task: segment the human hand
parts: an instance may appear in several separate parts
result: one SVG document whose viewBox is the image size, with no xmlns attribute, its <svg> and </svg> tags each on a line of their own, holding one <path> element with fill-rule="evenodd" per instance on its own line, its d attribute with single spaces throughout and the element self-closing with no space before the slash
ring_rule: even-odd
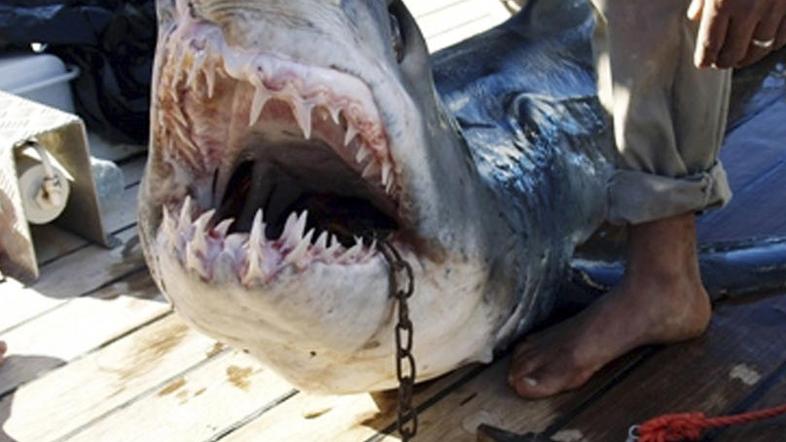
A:
<svg viewBox="0 0 786 442">
<path fill-rule="evenodd" d="M 693 21 L 700 21 L 700 25 L 694 60 L 695 65 L 700 68 L 713 67 L 721 69 L 746 66 L 760 60 L 769 53 L 786 45 L 786 0 L 692 0 L 688 12 L 688 18 Z"/>
</svg>

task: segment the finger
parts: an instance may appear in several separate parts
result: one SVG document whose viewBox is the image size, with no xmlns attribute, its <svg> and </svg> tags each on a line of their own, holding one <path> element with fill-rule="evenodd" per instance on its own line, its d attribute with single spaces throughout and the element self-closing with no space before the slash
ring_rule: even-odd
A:
<svg viewBox="0 0 786 442">
<path fill-rule="evenodd" d="M 728 26 L 729 19 L 727 15 L 719 12 L 713 1 L 703 7 L 701 22 L 698 33 L 696 50 L 694 58 L 694 62 L 698 68 L 709 67 L 714 64 L 725 40 Z"/>
<path fill-rule="evenodd" d="M 783 16 L 783 11 L 770 11 L 758 25 L 753 34 L 753 39 L 761 41 L 773 41 L 776 39 L 781 20 Z M 751 43 L 748 48 L 748 52 L 742 60 L 737 63 L 735 67 L 740 68 L 754 63 L 760 60 L 770 53 L 775 47 L 764 48 Z"/>
<path fill-rule="evenodd" d="M 738 64 L 745 56 L 753 38 L 753 34 L 756 28 L 757 22 L 750 19 L 744 19 L 744 21 L 736 21 L 733 17 L 729 23 L 729 27 L 723 47 L 718 56 L 716 62 L 717 67 L 722 69 L 731 68 Z"/>
<path fill-rule="evenodd" d="M 734 67 L 737 68 L 743 68 L 759 61 L 765 57 L 771 52 L 771 48 L 762 48 L 751 44 L 747 53 L 743 59 L 738 62 Z"/>
<path fill-rule="evenodd" d="M 736 63 L 735 68 L 742 68 L 750 65 L 755 63 L 759 61 L 771 53 L 773 49 L 773 46 L 767 48 L 758 46 L 752 43 L 749 46 L 747 53 L 744 58 Z M 761 41 L 769 41 L 774 39 L 772 38 L 758 38 L 754 32 L 754 38 Z"/>
<path fill-rule="evenodd" d="M 687 16 L 690 21 L 696 21 L 700 19 L 701 15 L 704 5 L 704 0 L 692 0 L 687 12 Z"/>
<path fill-rule="evenodd" d="M 780 49 L 786 45 L 786 17 L 784 17 L 780 24 L 776 39 L 776 42 L 774 46 L 776 49 Z"/>
</svg>

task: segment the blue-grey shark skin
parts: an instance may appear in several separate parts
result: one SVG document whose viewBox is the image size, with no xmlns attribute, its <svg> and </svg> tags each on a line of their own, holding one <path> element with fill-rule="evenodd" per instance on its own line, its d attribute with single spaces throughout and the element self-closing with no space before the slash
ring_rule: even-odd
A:
<svg viewBox="0 0 786 442">
<path fill-rule="evenodd" d="M 563 283 L 575 246 L 588 238 L 605 219 L 607 199 L 606 184 L 613 171 L 612 139 L 609 122 L 598 100 L 590 39 L 594 26 L 594 17 L 587 1 L 542 1 L 530 2 L 529 7 L 505 23 L 487 32 L 435 54 L 432 59 L 435 82 L 445 104 L 454 115 L 483 181 L 501 201 L 502 214 L 520 236 L 507 255 L 516 256 L 516 265 L 500 271 L 519 274 L 516 308 L 499 340 L 500 346 L 529 330 L 549 314 Z"/>
<path fill-rule="evenodd" d="M 360 89 L 367 86 L 385 123 L 400 188 L 396 195 L 405 234 L 417 241 L 399 243 L 416 272 L 415 293 L 411 301 L 415 333 L 415 351 L 420 382 L 470 362 L 490 362 L 494 353 L 545 320 L 562 294 L 576 246 L 587 240 L 605 220 L 606 184 L 613 171 L 613 149 L 610 123 L 597 98 L 590 38 L 595 20 L 587 1 L 532 0 L 522 12 L 498 27 L 429 57 L 415 21 L 400 1 L 308 0 L 241 2 L 230 0 L 158 0 L 161 30 L 155 77 L 153 121 L 170 111 L 162 100 L 172 86 L 165 74 L 173 63 L 166 49 L 174 29 L 190 16 L 218 25 L 229 47 L 279 52 L 291 59 L 327 73 Z M 386 265 L 378 255 L 347 271 L 331 268 L 286 273 L 265 284 L 204 277 L 171 256 L 171 230 L 182 240 L 184 227 L 167 229 L 167 209 L 179 209 L 187 194 L 203 211 L 212 207 L 210 186 L 217 187 L 213 171 L 193 173 L 166 161 L 167 146 L 154 123 L 150 158 L 140 200 L 140 237 L 154 278 L 180 314 L 199 330 L 236 347 L 246 349 L 298 387 L 314 391 L 341 393 L 387 389 L 396 385 L 393 342 L 394 304 L 389 294 Z M 389 39 L 387 7 L 396 13 L 407 50 L 400 64 L 385 40 Z M 207 104 L 190 105 L 189 111 L 199 113 Z M 219 183 L 225 166 L 215 166 Z M 191 212 L 180 216 L 191 227 Z M 580 271 L 592 273 L 594 266 L 585 264 Z M 245 156 L 259 154 L 244 147 Z"/>
</svg>

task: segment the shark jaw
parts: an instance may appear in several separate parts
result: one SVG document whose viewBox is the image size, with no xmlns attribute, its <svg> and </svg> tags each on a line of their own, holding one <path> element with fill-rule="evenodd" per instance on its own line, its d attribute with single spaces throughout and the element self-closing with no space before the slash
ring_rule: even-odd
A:
<svg viewBox="0 0 786 442">
<path fill-rule="evenodd" d="M 417 335 L 415 347 L 419 380 L 432 378 L 471 361 L 490 361 L 501 306 L 494 306 L 484 297 L 489 270 L 482 256 L 485 239 L 478 232 L 489 226 L 463 214 L 491 212 L 476 208 L 479 194 L 453 127 L 441 115 L 430 77 L 397 70 L 381 61 L 353 67 L 322 58 L 315 61 L 272 48 L 226 42 L 225 37 L 234 33 L 211 22 L 180 11 L 178 19 L 163 26 L 157 53 L 150 158 L 140 200 L 140 230 L 145 253 L 156 281 L 179 313 L 196 328 L 221 341 L 249 351 L 301 389 L 343 394 L 395 387 L 395 365 L 392 358 L 395 303 L 390 296 L 389 267 L 374 241 L 384 240 L 396 247 L 413 267 L 417 287 L 411 305 Z M 416 58 L 408 62 L 410 71 L 424 67 Z M 414 41 L 414 22 L 404 23 Z M 423 45 L 412 50 L 426 57 Z"/>
</svg>

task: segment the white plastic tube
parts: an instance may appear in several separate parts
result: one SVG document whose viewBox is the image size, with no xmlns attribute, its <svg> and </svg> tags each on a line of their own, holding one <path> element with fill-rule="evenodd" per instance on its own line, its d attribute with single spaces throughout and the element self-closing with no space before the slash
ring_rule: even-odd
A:
<svg viewBox="0 0 786 442">
<path fill-rule="evenodd" d="M 55 220 L 65 210 L 70 192 L 70 185 L 65 173 L 52 161 L 48 153 L 36 143 L 29 143 L 28 147 L 35 150 L 36 156 L 22 154 L 18 155 L 16 163 L 19 186 L 26 218 L 31 224 L 46 224 Z"/>
</svg>

